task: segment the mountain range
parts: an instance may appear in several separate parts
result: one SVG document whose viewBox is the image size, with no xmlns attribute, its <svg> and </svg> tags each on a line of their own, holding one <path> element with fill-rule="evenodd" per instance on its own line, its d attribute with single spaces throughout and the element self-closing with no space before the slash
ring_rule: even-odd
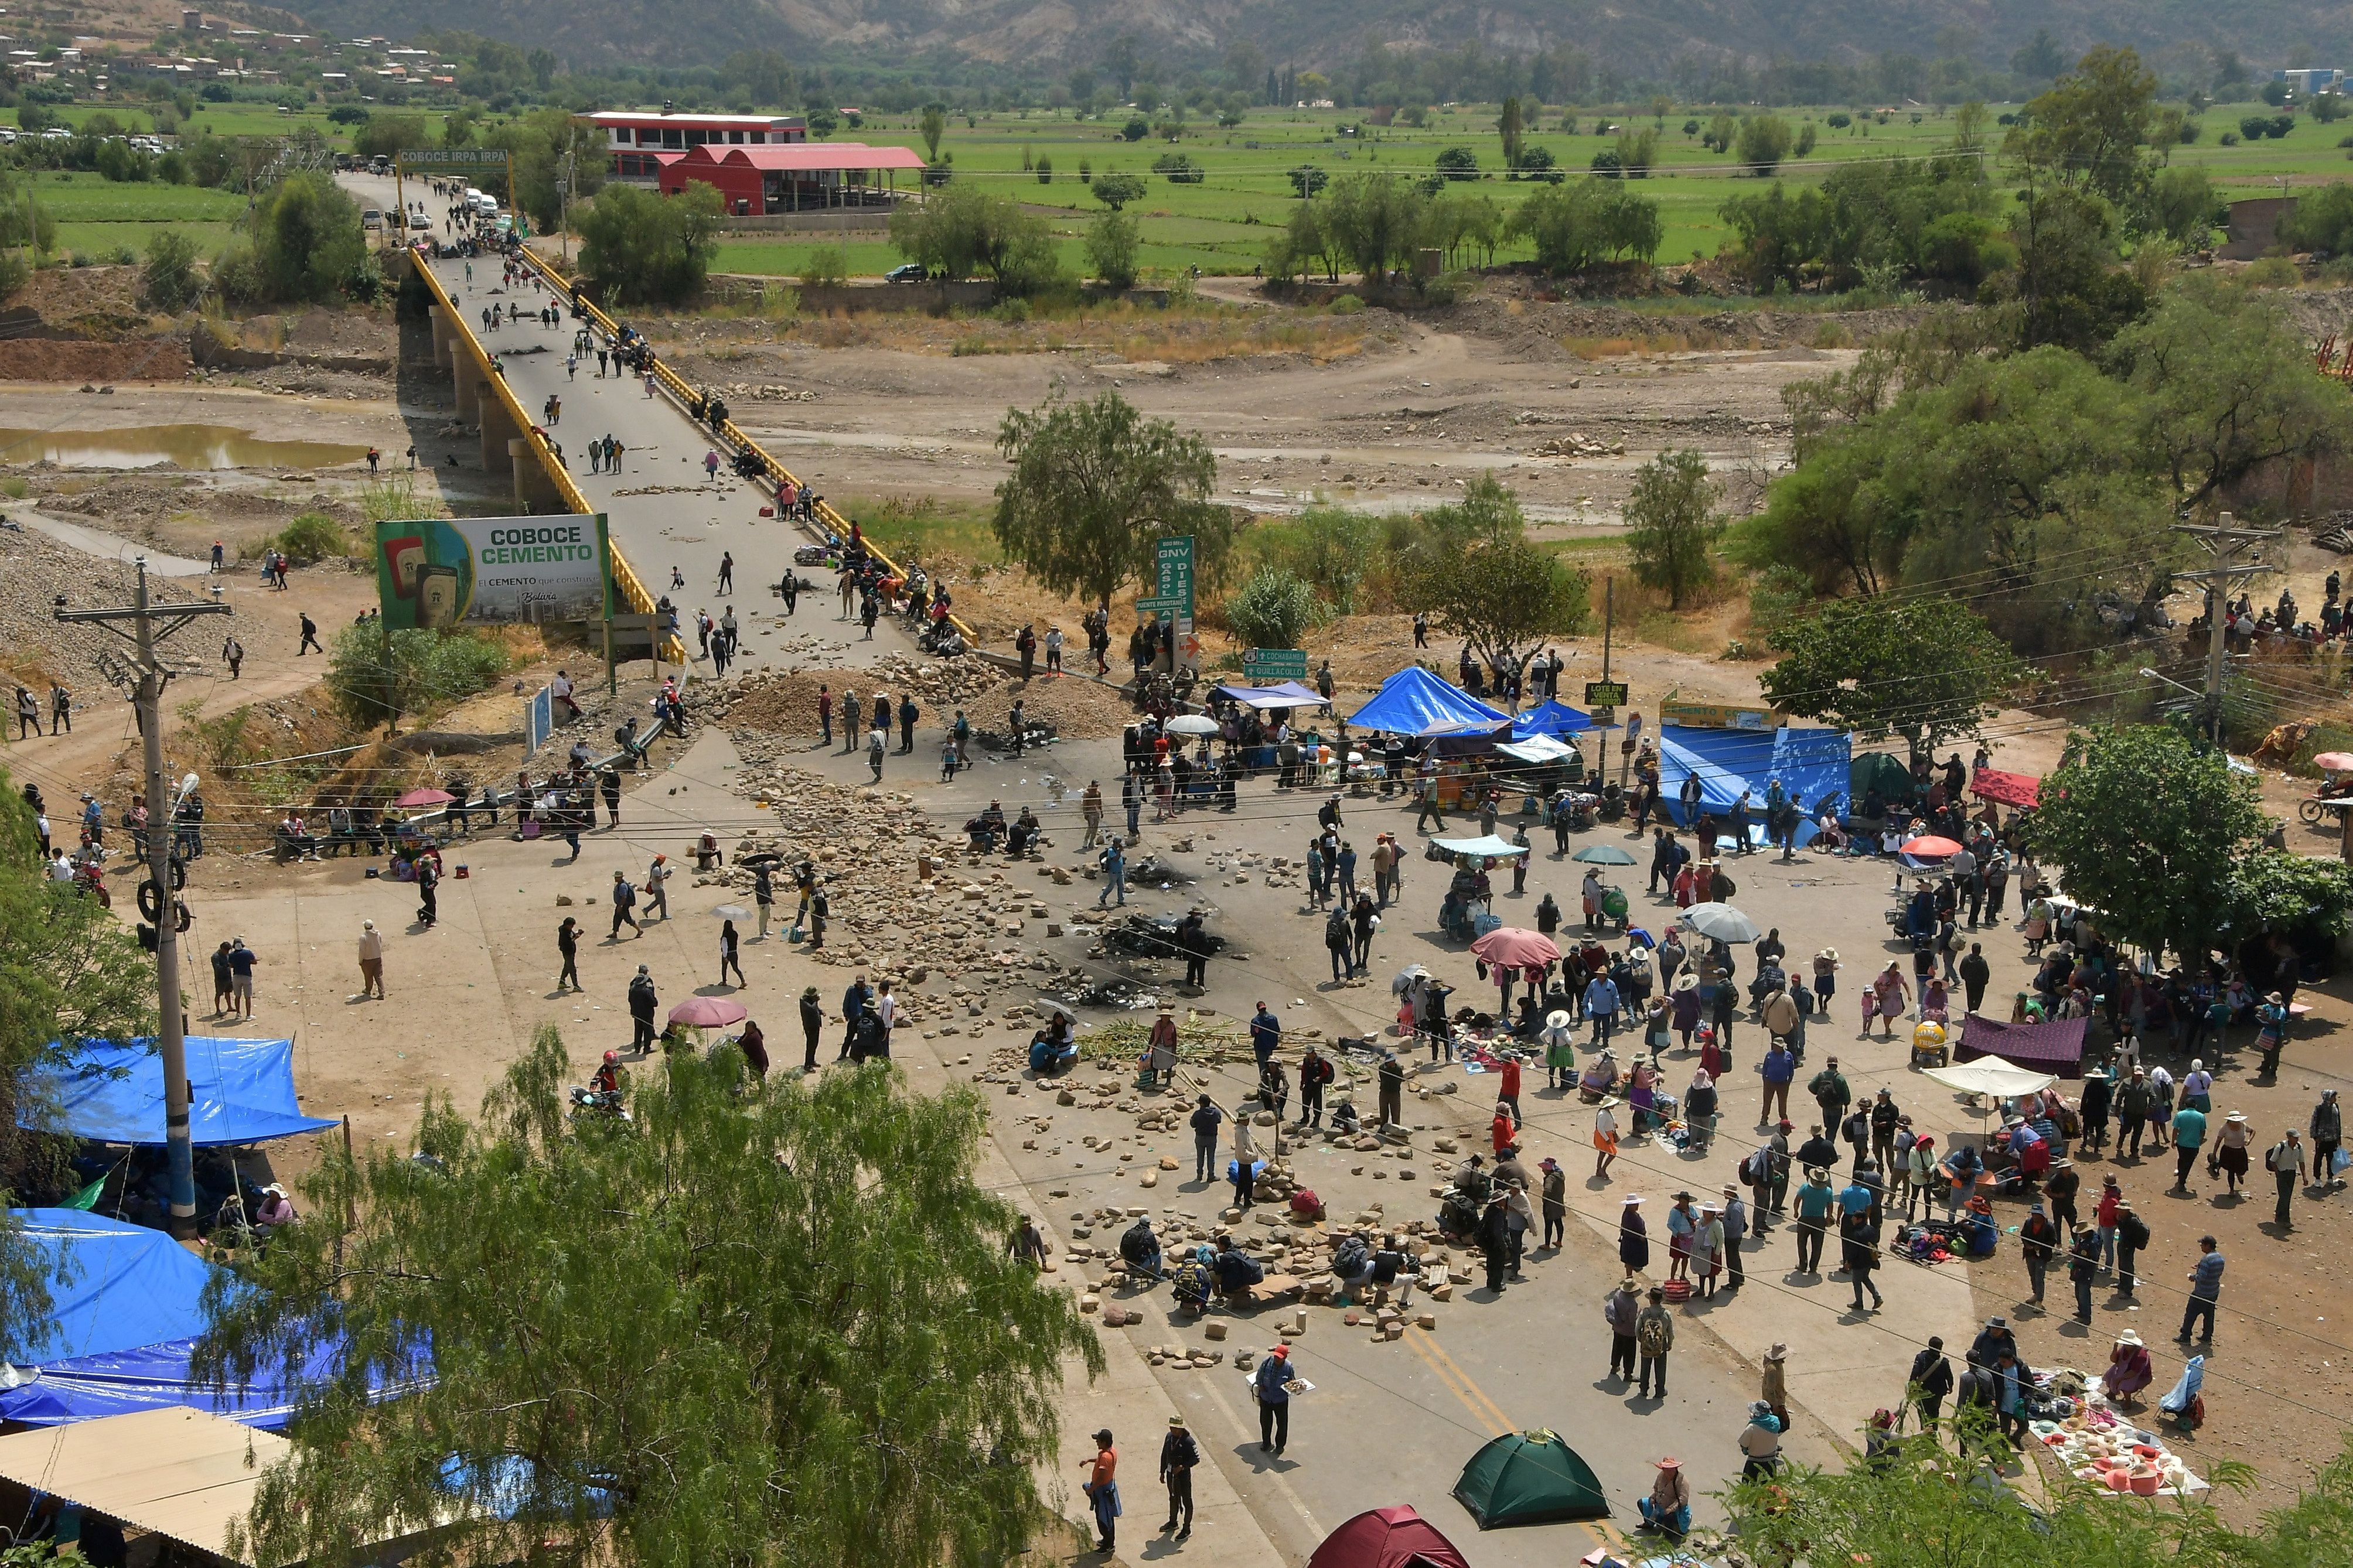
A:
<svg viewBox="0 0 2353 1568">
<path fill-rule="evenodd" d="M 1957 56 L 1998 68 L 2039 30 L 2047 29 L 2070 58 L 2094 43 L 2128 44 L 2189 70 L 2227 50 L 2262 76 L 2279 65 L 2349 65 L 2345 7 L 2312 0 L 2249 0 L 2223 9 L 2189 0 L 1126 0 L 1099 6 L 1071 0 L 672 0 L 659 6 L 622 0 L 294 0 L 312 25 L 341 33 L 413 37 L 425 30 L 460 29 L 551 50 L 575 68 L 712 64 L 735 49 L 769 48 L 840 61 L 856 56 L 876 64 L 954 59 L 1049 74 L 1099 61 L 1115 39 L 1131 37 L 1140 56 L 1176 68 L 1211 62 L 1243 43 L 1267 63 L 1330 70 L 1381 43 L 1409 49 L 1454 50 L 1474 44 L 1497 55 L 1572 47 L 1630 76 L 1666 78 L 1680 58 L 1763 67 L 1776 60 L 1862 60 L 1888 52 Z"/>
</svg>

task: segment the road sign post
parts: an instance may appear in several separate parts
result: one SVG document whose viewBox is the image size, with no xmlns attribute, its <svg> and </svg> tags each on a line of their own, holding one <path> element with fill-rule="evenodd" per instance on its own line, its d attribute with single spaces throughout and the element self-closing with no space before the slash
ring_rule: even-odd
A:
<svg viewBox="0 0 2353 1568">
<path fill-rule="evenodd" d="M 1308 672 L 1308 656 L 1304 650 L 1288 649 L 1250 648 L 1243 654 L 1241 662 L 1243 677 L 1252 682 L 1277 682 L 1286 680 L 1304 680 Z"/>
<path fill-rule="evenodd" d="M 1166 611 L 1155 608 L 1153 614 L 1166 613 L 1173 616 L 1175 635 L 1170 648 L 1170 670 L 1176 675 L 1198 674 L 1199 647 L 1194 626 L 1196 542 L 1193 536 L 1175 536 L 1156 541 L 1155 604 L 1169 605 Z"/>
</svg>

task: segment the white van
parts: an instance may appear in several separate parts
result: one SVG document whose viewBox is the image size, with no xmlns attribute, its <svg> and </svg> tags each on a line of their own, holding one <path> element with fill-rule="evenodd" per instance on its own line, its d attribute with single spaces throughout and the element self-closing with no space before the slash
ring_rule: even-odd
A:
<svg viewBox="0 0 2353 1568">
<path fill-rule="evenodd" d="M 375 209 L 364 209 L 362 215 L 364 230 L 370 232 L 380 232 L 385 227 L 385 216 L 382 211 Z"/>
</svg>

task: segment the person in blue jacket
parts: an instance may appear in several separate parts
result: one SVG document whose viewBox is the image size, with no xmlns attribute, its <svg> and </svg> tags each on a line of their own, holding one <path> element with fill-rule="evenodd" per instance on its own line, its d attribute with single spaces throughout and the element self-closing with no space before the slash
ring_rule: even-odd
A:
<svg viewBox="0 0 2353 1568">
<path fill-rule="evenodd" d="M 1278 1343 L 1260 1363 L 1253 1376 L 1254 1390 L 1260 1411 L 1261 1435 L 1261 1450 L 1282 1456 L 1288 1442 L 1290 1393 L 1286 1384 L 1300 1374 L 1290 1360 L 1291 1346 Z"/>
</svg>

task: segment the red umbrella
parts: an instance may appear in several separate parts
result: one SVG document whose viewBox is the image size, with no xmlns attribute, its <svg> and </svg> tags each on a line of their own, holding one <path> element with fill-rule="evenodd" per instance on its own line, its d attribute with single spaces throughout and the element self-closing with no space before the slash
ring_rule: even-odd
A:
<svg viewBox="0 0 2353 1568">
<path fill-rule="evenodd" d="M 1561 955 L 1553 940 L 1539 933 L 1518 928 L 1500 927 L 1478 938 L 1471 946 L 1474 954 L 1493 966 L 1518 969 L 1534 968 L 1558 962 Z"/>
<path fill-rule="evenodd" d="M 428 786 L 413 790 L 398 797 L 394 804 L 399 807 L 415 807 L 451 804 L 456 797 L 442 790 Z"/>
<path fill-rule="evenodd" d="M 731 998 L 698 995 L 688 999 L 672 1009 L 669 1016 L 669 1022 L 697 1027 L 722 1027 L 743 1021 L 748 1015 L 746 1007 Z"/>
<path fill-rule="evenodd" d="M 1913 839 L 1900 846 L 1900 852 L 1918 859 L 1933 859 L 1948 858 L 1960 852 L 1964 847 L 1950 838 L 1938 836 L 1924 836 Z"/>
</svg>

